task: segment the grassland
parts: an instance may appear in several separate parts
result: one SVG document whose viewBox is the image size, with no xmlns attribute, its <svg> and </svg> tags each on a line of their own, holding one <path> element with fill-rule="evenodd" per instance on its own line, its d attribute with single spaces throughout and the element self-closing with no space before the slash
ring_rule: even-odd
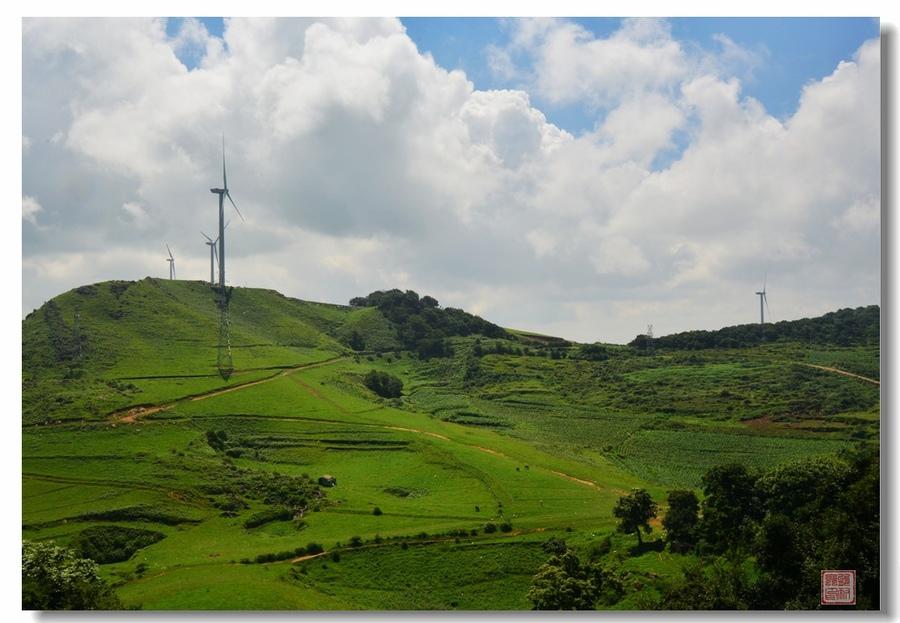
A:
<svg viewBox="0 0 900 623">
<path fill-rule="evenodd" d="M 461 336 L 452 340 L 453 356 L 425 361 L 400 350 L 396 333 L 379 311 L 297 301 L 268 290 L 235 289 L 229 306 L 235 374 L 225 381 L 214 370 L 218 317 L 212 290 L 200 282 L 147 280 L 90 285 L 60 296 L 23 322 L 23 537 L 73 545 L 90 526 L 145 528 L 165 536 L 122 561 L 101 565 L 125 605 L 150 609 L 516 609 L 529 607 L 525 597 L 531 577 L 546 556 L 539 545 L 550 536 L 561 536 L 587 551 L 612 533 L 612 552 L 640 585 L 677 573 L 689 557 L 629 550 L 610 513 L 619 495 L 642 486 L 661 502 L 672 487 L 698 488 L 700 475 L 711 465 L 737 460 L 760 469 L 797 457 L 831 454 L 860 440 L 878 440 L 878 386 L 802 364 L 836 367 L 877 379 L 878 348 L 783 344 L 729 350 L 669 351 L 646 356 L 625 347 L 608 346 L 604 361 L 578 360 L 578 346 L 521 332 L 504 341 Z M 299 517 L 278 518 L 248 528 L 248 519 L 273 509 L 272 490 L 279 475 L 302 481 L 331 473 L 338 483 Z M 403 397 L 380 399 L 361 383 L 370 369 L 384 370 L 404 380 Z M 347 345 L 354 333 L 363 335 L 372 352 L 353 352 Z M 326 552 L 306 558 L 298 551 L 318 543 Z M 221 448 L 210 444 L 209 432 L 224 433 Z"/>
</svg>

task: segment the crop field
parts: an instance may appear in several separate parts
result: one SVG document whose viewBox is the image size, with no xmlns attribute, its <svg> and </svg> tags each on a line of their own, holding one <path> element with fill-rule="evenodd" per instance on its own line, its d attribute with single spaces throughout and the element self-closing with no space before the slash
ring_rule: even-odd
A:
<svg viewBox="0 0 900 623">
<path fill-rule="evenodd" d="M 646 355 L 612 345 L 603 361 L 578 359 L 576 345 L 564 346 L 555 360 L 539 337 L 513 333 L 507 339 L 491 340 L 471 335 L 451 338 L 452 356 L 423 358 L 408 350 L 379 310 L 300 302 L 267 290 L 235 289 L 229 309 L 235 373 L 225 381 L 215 371 L 217 313 L 211 289 L 198 282 L 148 280 L 90 285 L 57 297 L 23 322 L 23 538 L 102 550 L 101 571 L 125 606 L 151 609 L 527 609 L 530 580 L 547 556 L 541 546 L 550 536 L 560 536 L 587 552 L 607 538 L 604 556 L 617 557 L 639 587 L 678 573 L 692 557 L 654 551 L 630 551 L 631 539 L 616 533 L 612 508 L 632 488 L 645 488 L 663 508 L 669 488 L 700 489 L 700 477 L 711 466 L 737 461 L 760 470 L 800 457 L 828 456 L 879 433 L 879 386 L 803 364 L 837 367 L 877 379 L 878 348 L 808 348 L 801 344 L 707 351 L 669 351 Z M 366 375 L 375 369 L 402 380 L 402 395 L 383 398 L 366 386 Z M 347 346 L 354 339 L 366 340 L 366 351 Z M 336 478 L 335 487 L 316 484 L 325 475 Z M 494 342 L 507 342 L 506 352 L 494 352 Z M 657 519 L 649 540 L 662 533 Z"/>
</svg>

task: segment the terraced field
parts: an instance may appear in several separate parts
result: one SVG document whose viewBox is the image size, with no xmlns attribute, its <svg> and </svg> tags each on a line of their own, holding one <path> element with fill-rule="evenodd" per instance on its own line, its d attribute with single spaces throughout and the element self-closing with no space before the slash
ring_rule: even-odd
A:
<svg viewBox="0 0 900 623">
<path fill-rule="evenodd" d="M 705 468 L 736 459 L 762 469 L 795 457 L 832 454 L 860 439 L 878 439 L 878 386 L 797 363 L 841 364 L 869 374 L 878 348 L 813 349 L 800 345 L 642 356 L 625 347 L 610 346 L 606 361 L 578 360 L 577 345 L 565 346 L 566 358 L 550 359 L 539 337 L 511 334 L 509 353 L 473 353 L 491 342 L 475 336 L 453 338 L 453 356 L 424 360 L 402 349 L 379 310 L 300 302 L 267 290 L 235 289 L 230 309 L 236 373 L 225 381 L 214 372 L 217 317 L 212 292 L 202 283 L 148 280 L 132 283 L 104 283 L 69 292 L 29 316 L 23 324 L 23 537 L 75 544 L 88 527 L 137 528 L 162 533 L 161 539 L 101 568 L 125 605 L 150 609 L 286 609 L 529 608 L 526 595 L 533 573 L 547 557 L 539 545 L 555 534 L 584 549 L 612 533 L 612 550 L 626 552 L 611 511 L 619 496 L 640 486 L 661 502 L 670 487 L 696 487 Z M 690 557 L 649 552 L 620 556 L 647 581 L 679 572 Z M 363 375 L 376 368 L 403 380 L 403 397 L 383 399 L 364 386 Z M 370 351 L 354 352 L 346 343 L 353 332 L 366 336 Z M 326 474 L 336 477 L 336 487 L 315 485 Z M 71 336 L 77 311 L 81 338 Z M 304 509 L 284 515 L 283 506 Z"/>
</svg>

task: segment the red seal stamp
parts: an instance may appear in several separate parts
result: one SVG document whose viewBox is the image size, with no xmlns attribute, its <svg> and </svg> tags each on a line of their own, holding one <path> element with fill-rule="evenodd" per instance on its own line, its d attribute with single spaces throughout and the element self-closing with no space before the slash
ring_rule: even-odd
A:
<svg viewBox="0 0 900 623">
<path fill-rule="evenodd" d="M 821 570 L 821 605 L 856 605 L 856 570 Z"/>
</svg>

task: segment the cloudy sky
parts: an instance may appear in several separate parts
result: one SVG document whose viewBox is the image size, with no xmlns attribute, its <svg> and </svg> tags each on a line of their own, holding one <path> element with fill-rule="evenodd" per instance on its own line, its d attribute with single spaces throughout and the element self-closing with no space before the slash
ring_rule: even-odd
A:
<svg viewBox="0 0 900 623">
<path fill-rule="evenodd" d="M 588 341 L 626 342 L 652 323 L 657 334 L 758 320 L 757 291 L 766 277 L 772 320 L 792 319 L 880 301 L 880 55 L 877 20 L 601 19 L 291 19 L 25 19 L 23 23 L 22 249 L 23 314 L 71 287 L 102 280 L 168 276 L 165 243 L 175 252 L 179 279 L 208 279 L 208 250 L 200 233 L 216 228 L 217 200 L 207 189 L 220 184 L 221 134 L 226 136 L 230 189 L 247 222 L 230 213 L 228 281 L 232 285 L 274 288 L 292 297 L 341 303 L 378 288 L 411 288 L 504 325 Z"/>
</svg>

